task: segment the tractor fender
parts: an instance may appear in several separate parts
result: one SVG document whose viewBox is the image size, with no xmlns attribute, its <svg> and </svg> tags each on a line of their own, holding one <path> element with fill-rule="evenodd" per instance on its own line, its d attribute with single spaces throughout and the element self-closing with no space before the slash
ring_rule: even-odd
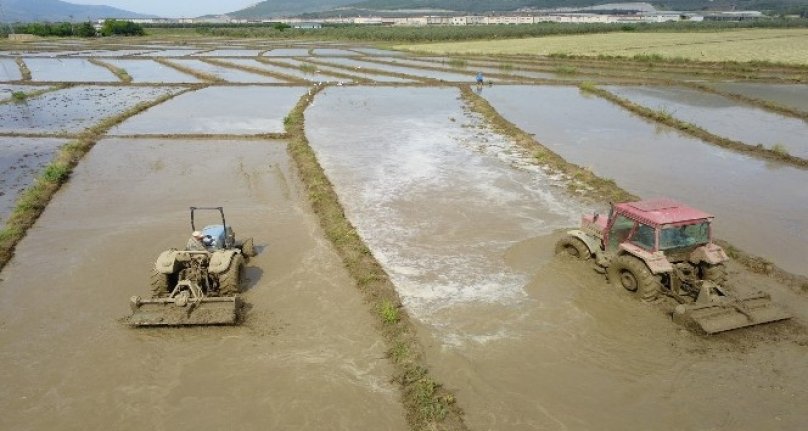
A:
<svg viewBox="0 0 808 431">
<path fill-rule="evenodd" d="M 239 251 L 235 250 L 224 250 L 222 251 L 216 251 L 212 253 L 208 268 L 208 272 L 212 274 L 220 274 L 228 270 L 231 261 L 234 255 L 239 254 Z"/>
<path fill-rule="evenodd" d="M 582 230 L 579 229 L 575 229 L 565 232 L 569 235 L 579 239 L 586 245 L 589 250 L 590 254 L 596 254 L 600 247 L 600 240 L 590 234 L 588 234 Z"/>
<path fill-rule="evenodd" d="M 719 246 L 713 243 L 710 243 L 703 246 L 699 247 L 692 251 L 689 257 L 689 261 L 693 264 L 706 263 L 713 265 L 719 264 L 728 261 L 729 259 L 722 247 Z"/>
<path fill-rule="evenodd" d="M 653 253 L 630 243 L 623 243 L 619 245 L 618 254 L 629 254 L 634 256 L 643 261 L 648 267 L 653 274 L 659 274 L 668 273 L 673 271 L 673 267 L 662 251 Z"/>
<path fill-rule="evenodd" d="M 177 257 L 179 251 L 173 249 L 162 252 L 155 263 L 155 268 L 159 273 L 166 274 L 171 274 L 175 272 Z"/>
</svg>

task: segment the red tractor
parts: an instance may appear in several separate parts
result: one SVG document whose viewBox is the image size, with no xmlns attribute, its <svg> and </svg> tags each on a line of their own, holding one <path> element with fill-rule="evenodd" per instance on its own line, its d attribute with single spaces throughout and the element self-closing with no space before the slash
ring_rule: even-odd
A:
<svg viewBox="0 0 808 431">
<path fill-rule="evenodd" d="M 726 288 L 727 274 L 724 263 L 729 259 L 723 249 L 712 241 L 711 223 L 714 216 L 669 199 L 651 200 L 613 204 L 607 217 L 596 214 L 582 216 L 582 228 L 569 231 L 556 245 L 556 252 L 584 260 L 594 259 L 598 269 L 607 273 L 609 281 L 619 285 L 644 301 L 652 301 L 660 295 L 667 295 L 679 302 L 673 314 L 674 321 L 710 334 L 737 328 L 788 319 L 789 315 L 772 304 L 768 295 L 760 292 L 740 298 Z"/>
</svg>

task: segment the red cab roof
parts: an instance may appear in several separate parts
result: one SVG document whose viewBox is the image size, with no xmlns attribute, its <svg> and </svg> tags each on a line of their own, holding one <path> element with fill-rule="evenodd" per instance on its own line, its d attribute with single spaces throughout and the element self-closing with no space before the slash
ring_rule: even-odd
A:
<svg viewBox="0 0 808 431">
<path fill-rule="evenodd" d="M 712 219 L 714 216 L 671 199 L 662 198 L 633 202 L 618 203 L 614 205 L 615 209 L 649 225 L 661 225 L 686 222 L 707 219 Z"/>
</svg>

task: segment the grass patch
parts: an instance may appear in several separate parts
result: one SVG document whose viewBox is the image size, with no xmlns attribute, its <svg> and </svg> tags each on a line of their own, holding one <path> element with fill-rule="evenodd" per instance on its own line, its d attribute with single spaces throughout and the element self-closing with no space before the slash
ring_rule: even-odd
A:
<svg viewBox="0 0 808 431">
<path fill-rule="evenodd" d="M 32 75 L 29 68 L 28 69 L 27 65 L 21 57 L 16 57 L 15 60 L 21 73 L 22 79 L 22 81 L 29 81 L 32 79 Z"/>
<path fill-rule="evenodd" d="M 126 83 L 131 83 L 132 79 L 127 71 L 114 65 L 96 58 L 89 58 L 88 61 L 99 66 L 107 69 L 113 73 L 121 82 Z"/>
<path fill-rule="evenodd" d="M 565 75 L 572 75 L 577 73 L 578 72 L 577 68 L 573 66 L 563 65 L 559 65 L 554 68 L 553 71 L 554 72 L 558 74 Z"/>
<path fill-rule="evenodd" d="M 788 156 L 790 155 L 787 148 L 782 144 L 778 144 L 780 143 L 774 145 L 770 150 L 776 154 L 783 156 Z"/>
<path fill-rule="evenodd" d="M 454 395 L 430 376 L 425 364 L 423 349 L 415 335 L 416 330 L 405 309 L 399 307 L 400 299 L 389 277 L 375 258 L 347 219 L 330 182 L 326 176 L 306 138 L 304 127 L 305 120 L 304 112 L 324 86 L 315 86 L 309 93 L 303 96 L 284 121 L 286 130 L 290 140 L 289 151 L 298 169 L 313 210 L 318 217 L 326 236 L 332 243 L 376 318 L 396 371 L 395 381 L 400 385 L 407 420 L 412 430 L 466 430 L 462 412 L 456 405 Z"/>
<path fill-rule="evenodd" d="M 316 73 L 317 69 L 314 65 L 308 64 L 303 64 L 299 66 L 299 69 L 303 72 L 307 74 L 312 74 L 312 75 Z"/>
<path fill-rule="evenodd" d="M 19 103 L 27 101 L 28 97 L 28 96 L 25 92 L 21 91 L 14 91 L 12 94 L 12 100 L 15 102 Z"/>
<path fill-rule="evenodd" d="M 143 102 L 120 114 L 103 120 L 97 124 L 87 129 L 74 141 L 62 146 L 50 164 L 46 166 L 31 186 L 18 197 L 13 211 L 0 232 L 0 270 L 13 258 L 14 248 L 24 237 L 28 229 L 34 224 L 53 196 L 68 179 L 75 167 L 82 158 L 109 129 L 128 118 L 185 92 L 191 89 L 172 94 L 166 95 L 149 102 Z"/>
</svg>

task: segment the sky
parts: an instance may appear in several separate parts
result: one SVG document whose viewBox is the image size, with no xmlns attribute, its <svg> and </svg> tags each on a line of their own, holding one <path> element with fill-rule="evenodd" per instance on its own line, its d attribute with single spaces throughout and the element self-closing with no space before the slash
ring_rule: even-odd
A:
<svg viewBox="0 0 808 431">
<path fill-rule="evenodd" d="M 210 14 L 218 14 L 235 11 L 259 2 L 259 0 L 63 0 L 70 3 L 92 5 L 105 5 L 119 8 L 139 13 L 156 15 L 164 17 L 195 17 Z"/>
</svg>

